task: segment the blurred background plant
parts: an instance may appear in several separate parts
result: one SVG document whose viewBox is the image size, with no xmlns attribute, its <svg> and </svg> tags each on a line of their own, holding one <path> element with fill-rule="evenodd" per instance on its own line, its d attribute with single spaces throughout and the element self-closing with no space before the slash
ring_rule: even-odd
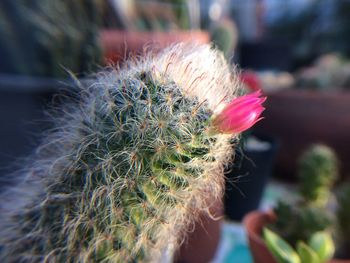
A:
<svg viewBox="0 0 350 263">
<path fill-rule="evenodd" d="M 296 72 L 295 76 L 296 78 L 296 86 L 299 88 L 304 88 L 321 90 L 340 89 L 345 89 L 350 87 L 350 63 L 345 57 L 335 53 L 331 53 L 320 56 L 316 60 L 311 66 L 302 68 Z"/>
<path fill-rule="evenodd" d="M 224 55 L 229 62 L 234 54 L 234 51 L 238 43 L 238 30 L 235 23 L 230 18 L 226 17 L 221 19 L 213 24 L 210 30 L 211 38 L 212 41 L 214 45 L 224 53 Z"/>
<path fill-rule="evenodd" d="M 67 0 L 53 1 L 48 0 L 34 1 L 25 1 L 21 0 L 15 1 L 9 0 L 5 0 L 0 2 L 0 54 L 1 58 L 0 67 L 0 72 L 5 73 L 57 78 L 67 77 L 67 70 L 76 73 L 87 73 L 94 69 L 101 61 L 102 57 L 99 40 L 99 25 L 101 21 L 100 10 L 102 2 L 98 0 L 72 1 Z"/>
<path fill-rule="evenodd" d="M 330 147 L 319 144 L 310 147 L 301 157 L 299 163 L 299 179 L 300 177 L 299 185 L 300 193 L 304 202 L 310 205 L 325 208 L 331 196 L 331 190 L 339 176 L 338 161 L 335 152 Z"/>
<path fill-rule="evenodd" d="M 0 4 L 0 122 L 2 127 L 0 131 L 0 192 L 15 181 L 15 172 L 22 163 L 19 159 L 30 154 L 42 139 L 42 132 L 52 127 L 51 119 L 47 113 L 49 104 L 53 107 L 60 107 L 62 98 L 75 96 L 79 100 L 73 78 L 84 79 L 101 65 L 103 57 L 100 38 L 100 29 L 105 1 L 101 0 L 79 0 L 75 1 L 65 0 L 53 1 L 49 0 L 35 1 L 15 0 L 3 0 Z"/>
<path fill-rule="evenodd" d="M 271 22 L 267 24 L 267 34 L 271 37 L 277 38 L 282 38 L 289 42 L 291 46 L 294 59 L 293 68 L 308 64 L 321 55 L 327 53 L 336 51 L 343 55 L 350 56 L 350 48 L 348 44 L 350 40 L 350 22 L 349 18 L 350 6 L 350 2 L 346 0 L 335 1 L 323 0 L 318 1 L 299 1 L 304 2 L 303 6 L 299 4 L 299 8 L 290 8 L 290 4 L 286 4 L 278 3 L 279 12 Z"/>
<path fill-rule="evenodd" d="M 321 144 L 317 144 L 309 147 L 302 155 L 299 162 L 299 198 L 294 202 L 279 201 L 274 209 L 276 220 L 270 227 L 273 231 L 293 247 L 297 247 L 298 242 L 302 241 L 306 243 L 311 239 L 314 234 L 320 231 L 325 231 L 331 233 L 334 238 L 336 249 L 336 257 L 349 258 L 349 238 L 350 230 L 349 226 L 350 214 L 349 210 L 350 202 L 350 183 L 344 184 L 339 189 L 335 188 L 335 183 L 339 178 L 339 163 L 336 155 L 332 148 Z"/>
<path fill-rule="evenodd" d="M 199 29 L 200 17 L 199 8 L 200 2 L 197 0 L 167 0 L 163 1 L 155 0 L 108 0 L 111 9 L 109 14 L 115 18 L 109 21 L 105 20 L 106 27 L 117 28 L 130 31 L 161 31 Z"/>
<path fill-rule="evenodd" d="M 334 222 L 331 211 L 327 208 L 330 204 L 331 190 L 335 182 L 338 178 L 337 158 L 332 149 L 324 145 L 312 145 L 304 153 L 301 157 L 299 163 L 299 191 L 300 195 L 297 203 L 291 203 L 280 200 L 274 210 L 277 219 L 271 228 L 294 247 L 299 240 L 306 242 L 310 239 L 311 235 L 318 231 L 331 230 Z"/>
<path fill-rule="evenodd" d="M 290 246 L 290 244 L 283 239 L 277 234 L 267 228 L 263 228 L 263 234 L 265 242 L 268 248 L 273 255 L 275 260 L 279 263 L 324 263 L 329 261 L 333 257 L 335 249 L 334 242 L 329 232 L 323 231 L 316 232 L 312 234 L 310 238 L 307 242 L 299 240 L 296 245 L 296 249 Z"/>
</svg>

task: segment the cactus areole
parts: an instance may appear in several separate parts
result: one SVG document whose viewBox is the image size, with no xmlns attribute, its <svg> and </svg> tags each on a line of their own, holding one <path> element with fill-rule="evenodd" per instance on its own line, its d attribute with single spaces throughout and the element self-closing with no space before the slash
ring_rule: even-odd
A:
<svg viewBox="0 0 350 263">
<path fill-rule="evenodd" d="M 3 196 L 1 211 L 1 262 L 160 262 L 165 253 L 172 253 L 184 239 L 185 235 L 200 213 L 207 212 L 211 203 L 221 197 L 224 183 L 223 165 L 232 160 L 232 144 L 237 138 L 238 133 L 254 124 L 262 111 L 260 93 L 236 99 L 239 88 L 237 77 L 226 64 L 222 54 L 207 45 L 176 44 L 157 54 L 150 54 L 136 61 L 131 61 L 124 68 L 106 70 L 98 74 L 94 84 L 82 90 L 80 105 L 69 105 L 57 120 L 57 128 L 47 138 L 23 173 L 26 180 Z"/>
</svg>

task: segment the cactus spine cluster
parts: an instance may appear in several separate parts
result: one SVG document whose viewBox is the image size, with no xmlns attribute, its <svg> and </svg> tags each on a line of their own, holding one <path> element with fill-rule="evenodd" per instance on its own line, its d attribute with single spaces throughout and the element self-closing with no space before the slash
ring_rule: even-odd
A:
<svg viewBox="0 0 350 263">
<path fill-rule="evenodd" d="M 209 119 L 223 108 L 237 93 L 238 83 L 221 54 L 206 45 L 177 44 L 156 55 L 151 54 L 118 70 L 112 69 L 98 74 L 94 84 L 82 91 L 82 100 L 79 105 L 66 106 L 66 111 L 57 122 L 57 127 L 38 150 L 33 163 L 25 172 L 27 180 L 4 195 L 1 217 L 1 262 L 159 262 L 164 251 L 172 251 L 180 244 L 199 213 L 207 212 L 211 203 L 222 195 L 223 179 L 223 165 L 232 158 L 232 140 L 237 136 L 208 133 Z"/>
</svg>

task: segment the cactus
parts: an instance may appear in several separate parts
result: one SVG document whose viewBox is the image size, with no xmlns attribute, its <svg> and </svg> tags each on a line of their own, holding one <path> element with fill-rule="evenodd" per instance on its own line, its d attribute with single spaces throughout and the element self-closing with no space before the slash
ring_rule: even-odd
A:
<svg viewBox="0 0 350 263">
<path fill-rule="evenodd" d="M 82 92 L 80 105 L 71 104 L 57 122 L 57 127 L 38 150 L 31 165 L 25 170 L 26 180 L 3 196 L 4 203 L 1 215 L 1 230 L 2 262 L 159 262 L 164 251 L 174 251 L 182 241 L 199 213 L 209 213 L 208 206 L 222 195 L 224 165 L 232 158 L 232 142 L 237 139 L 237 134 L 215 132 L 210 125 L 211 121 L 237 94 L 239 87 L 236 76 L 232 74 L 222 55 L 207 45 L 177 44 L 156 55 L 151 53 L 138 61 L 130 61 L 126 67 L 118 70 L 113 69 L 97 74 L 97 81 Z M 249 104 L 258 101 L 250 97 Z M 253 114 L 257 119 L 260 114 Z"/>
<path fill-rule="evenodd" d="M 332 149 L 324 145 L 319 144 L 311 146 L 302 156 L 299 163 L 300 192 L 305 202 L 312 203 L 316 205 L 324 206 L 328 201 L 331 191 L 331 189 L 336 180 L 339 176 L 338 171 L 338 163 L 337 158 L 335 154 Z"/>
<path fill-rule="evenodd" d="M 0 65 L 0 71 L 4 73 L 19 74 L 35 76 L 55 77 L 59 78 L 68 76 L 64 69 L 65 67 L 75 73 L 86 73 L 91 71 L 97 64 L 101 62 L 102 56 L 99 43 L 98 34 L 99 15 L 98 13 L 99 7 L 96 0 L 77 1 L 63 0 L 55 1 L 47 0 L 27 1 L 19 0 L 15 1 L 9 0 L 3 0 L 0 4 L 0 55 L 2 58 Z"/>
<path fill-rule="evenodd" d="M 110 4 L 114 7 L 117 16 L 121 21 L 125 30 L 148 31 L 158 31 L 183 30 L 198 29 L 199 17 L 195 16 L 199 13 L 199 2 L 195 1 L 179 0 L 145 0 L 143 1 L 132 1 L 126 6 L 118 1 L 111 2 Z"/>
<path fill-rule="evenodd" d="M 295 246 L 299 240 L 306 242 L 315 232 L 327 230 L 331 229 L 333 219 L 330 213 L 322 208 L 312 206 L 298 205 L 297 206 L 285 203 L 280 201 L 274 210 L 274 211 L 277 216 L 277 221 L 270 226 L 275 231 L 292 245 Z"/>
<path fill-rule="evenodd" d="M 211 39 L 213 42 L 217 47 L 219 49 L 223 52 L 226 58 L 229 59 L 232 57 L 233 53 L 238 41 L 238 31 L 234 22 L 229 19 L 223 19 L 221 20 L 215 24 L 211 30 Z"/>
<path fill-rule="evenodd" d="M 277 216 L 277 221 L 271 226 L 274 230 L 291 244 L 295 246 L 298 240 L 306 242 L 310 238 L 313 233 L 331 229 L 334 222 L 334 218 L 331 213 L 327 208 L 327 204 L 330 196 L 332 187 L 338 177 L 338 162 L 335 154 L 332 149 L 324 145 L 313 145 L 306 151 L 302 155 L 299 162 L 299 185 L 301 198 L 297 204 L 290 204 L 280 201 L 274 210 Z"/>
</svg>

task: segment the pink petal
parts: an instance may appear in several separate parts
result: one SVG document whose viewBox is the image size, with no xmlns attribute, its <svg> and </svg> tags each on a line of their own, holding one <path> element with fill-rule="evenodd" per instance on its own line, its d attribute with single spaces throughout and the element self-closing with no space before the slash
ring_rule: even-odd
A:
<svg viewBox="0 0 350 263">
<path fill-rule="evenodd" d="M 239 133 L 251 127 L 262 118 L 259 118 L 261 114 L 265 108 L 261 105 L 266 99 L 266 97 L 261 97 L 262 95 L 261 91 L 257 91 L 250 94 L 243 96 L 237 98 L 232 101 L 223 109 L 221 113 L 214 117 L 212 121 L 212 125 L 214 129 L 218 132 L 225 133 Z"/>
</svg>

